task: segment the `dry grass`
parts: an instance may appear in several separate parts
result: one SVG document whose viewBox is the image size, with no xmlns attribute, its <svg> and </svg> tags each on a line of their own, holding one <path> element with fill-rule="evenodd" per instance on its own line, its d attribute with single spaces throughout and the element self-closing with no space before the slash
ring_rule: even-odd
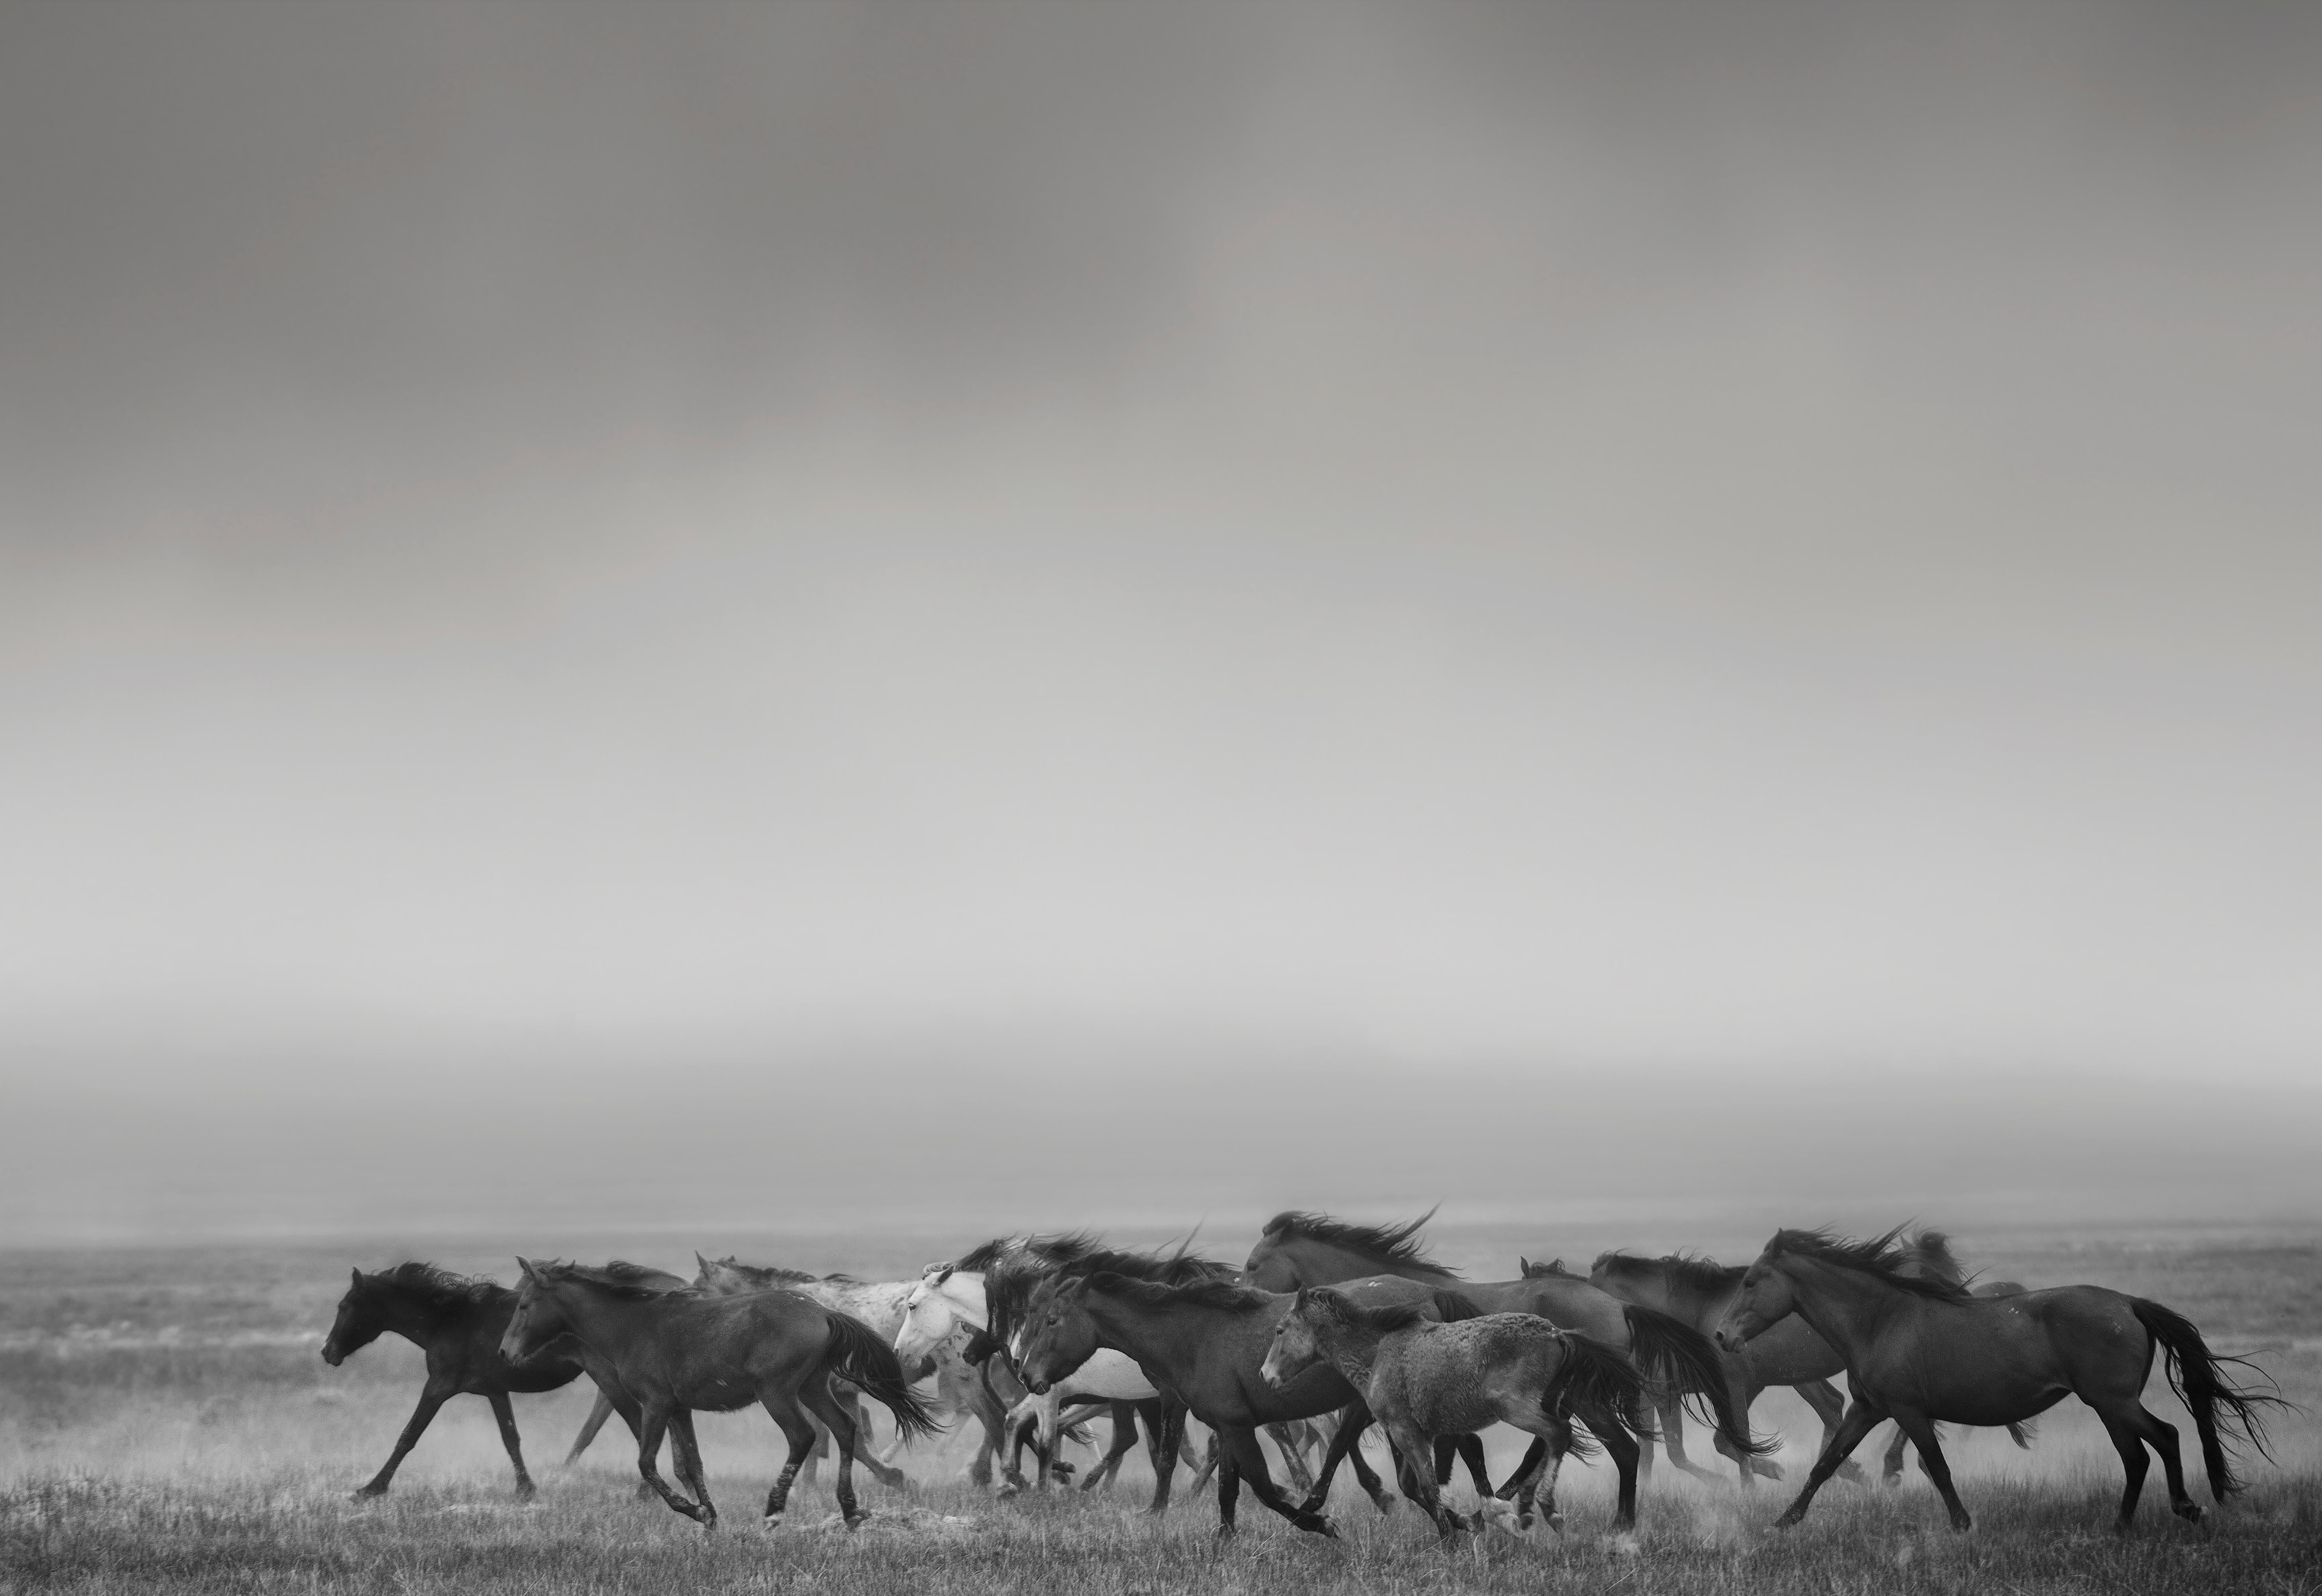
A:
<svg viewBox="0 0 2322 1596">
<path fill-rule="evenodd" d="M 1977 1528 L 1954 1537 L 1924 1481 L 1892 1492 L 1833 1485 L 1799 1531 L 1769 1528 L 1788 1492 L 1704 1485 L 1663 1473 L 1646 1489 L 1642 1531 L 1632 1546 L 1607 1536 L 1611 1485 L 1602 1468 L 1567 1473 L 1568 1533 L 1439 1550 L 1415 1511 L 1383 1520 L 1350 1489 L 1334 1505 L 1347 1538 L 1334 1545 L 1294 1533 L 1245 1498 L 1239 1540 L 1217 1546 L 1211 1501 L 1184 1502 L 1159 1526 L 1138 1515 L 1147 1479 L 1139 1470 L 1105 1499 L 1062 1492 L 999 1503 L 955 1481 L 966 1446 L 955 1439 L 908 1463 L 926 1485 L 910 1499 L 863 1485 L 878 1518 L 855 1534 L 827 1526 L 828 1496 L 809 1491 L 778 1533 L 754 1527 L 774 1461 L 771 1427 L 757 1415 L 704 1418 L 705 1453 L 727 1527 L 710 1536 L 634 1494 L 625 1446 L 609 1436 L 574 1471 L 555 1465 L 588 1404 L 585 1387 L 519 1402 L 541 1499 L 519 1506 L 485 1404 L 464 1398 L 445 1410 L 385 1501 L 353 1505 L 343 1494 L 378 1465 L 416 1392 L 418 1355 L 401 1343 L 377 1346 L 332 1372 L 314 1354 L 344 1270 L 330 1254 L 165 1254 L 0 1259 L 0 1582 L 12 1590 L 725 1591 L 999 1592 L 1025 1589 L 1133 1592 L 1579 1589 L 1643 1592 L 2322 1590 L 2322 1431 L 2305 1415 L 2282 1423 L 2280 1466 L 2253 1465 L 2253 1491 L 2198 1528 L 2167 1518 L 2154 1477 L 2138 1536 L 2124 1544 L 2107 1533 L 2118 1469 L 2101 1437 L 2069 1407 L 2050 1415 L 2030 1455 L 1988 1434 L 1961 1437 L 1952 1454 Z M 2237 1249 L 2120 1239 L 2098 1254 L 2048 1241 L 1983 1255 L 2023 1279 L 2091 1278 L 2153 1295 L 2193 1315 L 2226 1345 L 2266 1344 L 2287 1395 L 2322 1409 L 2322 1357 L 2313 1310 L 2322 1268 L 2316 1247 L 2279 1241 Z M 1787 1396 L 1767 1399 L 1759 1416 L 1787 1432 L 1787 1464 L 1802 1465 L 1815 1427 Z M 1513 1440 L 1495 1449 L 1495 1473 L 1513 1458 Z M 2180 1417 L 2156 1382 L 2154 1407 Z"/>
</svg>

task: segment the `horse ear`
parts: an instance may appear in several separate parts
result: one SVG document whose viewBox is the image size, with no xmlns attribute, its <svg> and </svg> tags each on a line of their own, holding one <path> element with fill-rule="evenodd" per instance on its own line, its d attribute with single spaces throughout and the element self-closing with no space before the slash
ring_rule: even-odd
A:
<svg viewBox="0 0 2322 1596">
<path fill-rule="evenodd" d="M 946 1263 L 938 1266 L 933 1283 L 939 1286 L 948 1281 L 955 1272 L 955 1265 Z"/>
<path fill-rule="evenodd" d="M 1533 1266 L 1529 1259 L 1521 1255 L 1519 1261 L 1520 1275 L 1529 1276 L 1532 1272 Z"/>
<path fill-rule="evenodd" d="M 1294 1309 L 1304 1308 L 1311 1300 L 1311 1288 L 1302 1284 L 1296 1290 L 1294 1302 Z"/>
<path fill-rule="evenodd" d="M 517 1258 L 522 1274 L 528 1278 L 537 1279 L 537 1271 L 532 1261 L 518 1254 Z"/>
<path fill-rule="evenodd" d="M 363 1276 L 359 1267 L 355 1267 L 351 1270 L 352 1286 L 359 1288 L 363 1282 Z"/>
</svg>

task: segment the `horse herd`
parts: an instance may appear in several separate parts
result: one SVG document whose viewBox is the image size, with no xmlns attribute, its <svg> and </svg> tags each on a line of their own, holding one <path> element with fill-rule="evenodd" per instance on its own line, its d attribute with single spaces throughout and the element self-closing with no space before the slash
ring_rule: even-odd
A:
<svg viewBox="0 0 2322 1596">
<path fill-rule="evenodd" d="M 1518 1279 L 1473 1282 L 1428 1256 L 1415 1222 L 1376 1227 L 1294 1210 L 1270 1220 L 1241 1269 L 1187 1254 L 1114 1251 L 1087 1235 L 1001 1237 L 908 1281 L 873 1282 L 701 1258 L 695 1281 L 641 1266 L 523 1260 L 517 1290 L 416 1263 L 353 1277 L 321 1354 L 333 1365 L 387 1331 L 425 1350 L 427 1382 L 387 1463 L 356 1496 L 379 1495 L 444 1401 L 464 1392 L 490 1400 L 522 1494 L 532 1493 L 509 1396 L 553 1390 L 588 1373 L 599 1397 L 566 1463 L 617 1412 L 636 1438 L 643 1486 L 681 1515 L 715 1525 L 691 1415 L 763 1405 L 789 1447 L 763 1512 L 772 1527 L 826 1436 L 837 1448 L 835 1498 L 849 1527 L 862 1520 L 852 1482 L 855 1460 L 890 1487 L 908 1487 L 892 1457 L 946 1414 L 982 1427 L 972 1478 L 1022 1489 L 1021 1452 L 1029 1445 L 1041 1488 L 1071 1472 L 1054 1455 L 1083 1419 L 1110 1417 L 1112 1442 L 1081 1489 L 1110 1480 L 1142 1430 L 1156 1482 L 1150 1512 L 1166 1511 L 1179 1461 L 1217 1479 L 1220 1536 L 1232 1533 L 1241 1485 L 1301 1530 L 1337 1533 L 1322 1509 L 1341 1464 L 1384 1513 L 1392 1502 L 1356 1442 L 1376 1422 L 1388 1438 L 1401 1489 L 1448 1537 L 1492 1521 L 1559 1524 L 1554 1491 L 1561 1462 L 1601 1448 L 1618 1471 L 1617 1529 L 1634 1526 L 1637 1488 L 1659 1440 L 1677 1468 L 1714 1478 L 1683 1451 L 1683 1412 L 1707 1421 L 1742 1486 L 1782 1473 L 1747 1427 L 1751 1402 L 1769 1384 L 1796 1389 L 1823 1418 L 1824 1442 L 1801 1491 L 1777 1523 L 1792 1526 L 1874 1427 L 1895 1420 L 1884 1475 L 1898 1479 L 1907 1440 L 1960 1530 L 1970 1526 L 1943 1457 L 1937 1424 L 2004 1427 L 2025 1446 L 2026 1423 L 2069 1394 L 2093 1409 L 2119 1453 L 2125 1477 L 2116 1528 L 2129 1528 L 2153 1453 L 2161 1459 L 2172 1512 L 2195 1521 L 2174 1428 L 2140 1400 L 2157 1352 L 2194 1422 L 2213 1500 L 2239 1490 L 2228 1447 L 2265 1449 L 2264 1410 L 2280 1399 L 2234 1380 L 2192 1324 L 2163 1306 L 2096 1286 L 1970 1285 L 1937 1232 L 1847 1240 L 1823 1230 L 1781 1230 L 1746 1269 L 1689 1255 L 1602 1254 L 1586 1275 L 1520 1260 Z M 1476 1433 L 1502 1422 L 1534 1437 L 1521 1464 L 1495 1488 Z M 1442 1502 L 1454 1462 L 1465 1462 L 1482 1507 L 1466 1518 Z M 889 1410 L 896 1433 L 884 1458 L 869 1453 L 866 1398 Z M 1259 1433 L 1275 1441 L 1296 1500 L 1276 1487 Z M 1212 1432 L 1205 1456 L 1190 1444 L 1188 1417 Z M 680 1487 L 657 1466 L 667 1436 Z"/>
</svg>

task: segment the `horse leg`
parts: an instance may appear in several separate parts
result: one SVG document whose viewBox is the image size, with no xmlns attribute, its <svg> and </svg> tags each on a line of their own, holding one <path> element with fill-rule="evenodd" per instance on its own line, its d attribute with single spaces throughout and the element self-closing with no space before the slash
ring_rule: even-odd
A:
<svg viewBox="0 0 2322 1596">
<path fill-rule="evenodd" d="M 1214 1537 L 1221 1540 L 1237 1535 L 1236 1516 L 1239 1489 L 1239 1467 L 1233 1452 L 1227 1443 L 1225 1431 L 1220 1430 L 1216 1433 L 1212 1461 L 1216 1471 L 1220 1523 Z"/>
<path fill-rule="evenodd" d="M 818 1415 L 836 1442 L 838 1461 L 834 1493 L 845 1522 L 850 1528 L 863 1521 L 853 1486 L 853 1474 L 860 1436 L 855 1418 L 855 1402 L 838 1400 L 826 1386 L 818 1391 L 810 1381 L 803 1393 L 810 1408 L 820 1409 Z"/>
<path fill-rule="evenodd" d="M 1905 1467 L 1907 1434 L 1898 1422 L 1889 1443 L 1883 1455 L 1880 1477 L 1882 1485 L 1890 1489 L 1900 1488 Z"/>
<path fill-rule="evenodd" d="M 693 1426 L 693 1415 L 690 1409 L 679 1408 L 670 1416 L 670 1433 L 675 1466 L 681 1484 L 690 1491 L 702 1511 L 701 1522 L 708 1528 L 716 1528 L 718 1515 L 707 1491 L 706 1476 Z"/>
<path fill-rule="evenodd" d="M 1640 1473 L 1641 1443 L 1616 1415 L 1605 1415 L 1604 1426 L 1592 1420 L 1589 1425 L 1615 1464 L 1618 1482 L 1615 1529 L 1623 1531 L 1634 1528 L 1636 1521 L 1636 1501 Z"/>
<path fill-rule="evenodd" d="M 571 1444 L 562 1466 L 571 1467 L 593 1441 L 597 1434 L 615 1409 L 612 1399 L 600 1384 L 590 1414 Z"/>
<path fill-rule="evenodd" d="M 2187 1491 L 2176 1427 L 2145 1409 L 2139 1402 L 2136 1409 L 2146 1442 L 2162 1459 L 2172 1513 L 2189 1522 L 2199 1522 L 2204 1511 L 2193 1501 Z"/>
<path fill-rule="evenodd" d="M 1320 1473 L 1300 1506 L 1309 1512 L 1320 1512 L 1327 1501 L 1334 1476 L 1340 1464 L 1350 1462 L 1363 1488 L 1383 1514 L 1391 1512 L 1394 1500 L 1385 1494 L 1376 1474 L 1369 1471 L 1358 1446 L 1361 1435 L 1374 1421 L 1367 1405 L 1352 1404 L 1341 1410 Z"/>
<path fill-rule="evenodd" d="M 1830 1436 L 1812 1468 L 1800 1494 L 1776 1521 L 1776 1528 L 1789 1528 L 1802 1519 L 1815 1494 L 1835 1472 L 1839 1464 L 1886 1416 L 1859 1396 L 1852 1400 L 1834 1433 Z"/>
<path fill-rule="evenodd" d="M 1743 1455 L 1722 1432 L 1713 1430 L 1713 1444 L 1717 1453 L 1733 1461 L 1741 1472 L 1741 1483 L 1745 1490 L 1753 1486 L 1757 1477 L 1781 1480 L 1784 1472 L 1780 1465 L 1762 1458 Z M 1747 1416 L 1760 1388 L 1753 1388 L 1737 1366 L 1736 1360 L 1725 1358 L 1730 1400 L 1736 1413 Z M 1664 1413 L 1665 1429 L 1678 1422 L 1674 1416 Z M 1836 1391 L 1823 1382 L 1833 1402 L 1837 1404 Z M 1842 1402 L 1833 1412 L 1842 1409 Z"/>
<path fill-rule="evenodd" d="M 1823 1424 L 1823 1446 L 1827 1446 L 1842 1420 L 1847 1402 L 1829 1380 L 1815 1380 L 1793 1385 L 1791 1389 L 1813 1408 Z M 1860 1465 L 1850 1459 L 1841 1466 L 1838 1476 L 1854 1483 L 1861 1484 L 1869 1482 Z"/>
<path fill-rule="evenodd" d="M 1078 1488 L 1084 1494 L 1103 1482 L 1109 1489 L 1125 1456 L 1138 1443 L 1138 1434 L 1134 1408 L 1125 1403 L 1114 1403 L 1111 1409 L 1111 1436 L 1110 1446 L 1101 1461 Z"/>
<path fill-rule="evenodd" d="M 1407 1421 L 1382 1420 L 1397 1456 L 1398 1484 L 1405 1496 L 1418 1504 L 1436 1526 L 1440 1545 L 1449 1545 L 1467 1525 L 1458 1513 L 1443 1505 L 1440 1482 L 1432 1464 L 1435 1439 Z"/>
<path fill-rule="evenodd" d="M 1519 1495 L 1522 1482 L 1541 1466 L 1547 1455 L 1547 1443 L 1536 1436 L 1515 1470 L 1505 1479 L 1496 1493 L 1503 1500 L 1513 1500 Z"/>
<path fill-rule="evenodd" d="M 703 1510 L 673 1490 L 662 1476 L 657 1466 L 657 1456 L 664 1433 L 670 1427 L 672 1410 L 670 1404 L 650 1401 L 644 1406 L 643 1427 L 637 1438 L 639 1474 L 672 1510 L 698 1522 L 706 1522 Z"/>
<path fill-rule="evenodd" d="M 371 1480 L 352 1494 L 355 1500 L 386 1494 L 394 1473 L 455 1389 L 449 1382 L 439 1382 L 432 1375 L 424 1387 L 414 1412 L 401 1432 L 387 1462 Z"/>
<path fill-rule="evenodd" d="M 504 1445 L 514 1468 L 517 1479 L 517 1492 L 519 1499 L 534 1496 L 535 1487 L 526 1470 L 509 1397 L 506 1391 L 487 1392 Z"/>
<path fill-rule="evenodd" d="M 1155 1492 L 1147 1510 L 1149 1516 L 1158 1517 L 1167 1512 L 1183 1439 L 1184 1409 L 1166 1399 L 1138 1405 L 1147 1433 L 1149 1461 L 1155 1475 Z"/>
<path fill-rule="evenodd" d="M 1898 1427 L 1918 1451 L 1924 1469 L 1928 1473 L 1945 1503 L 1953 1530 L 1964 1531 L 1971 1527 L 1971 1518 L 1959 1499 L 1947 1464 L 1941 1448 L 1934 1423 L 1921 1410 L 1898 1409 L 1893 1413 Z"/>
<path fill-rule="evenodd" d="M 784 1436 L 789 1447 L 785 1463 L 769 1493 L 763 1519 L 767 1528 L 778 1527 L 786 1506 L 787 1498 L 799 1472 L 814 1447 L 817 1432 L 813 1422 L 799 1405 L 797 1394 L 762 1390 L 760 1402 Z"/>
<path fill-rule="evenodd" d="M 1311 1492 L 1314 1483 L 1313 1472 L 1305 1461 L 1303 1441 L 1295 1427 L 1288 1424 L 1276 1424 L 1266 1427 L 1266 1432 L 1275 1441 L 1284 1464 L 1286 1476 L 1294 1488 L 1303 1492 Z"/>
<path fill-rule="evenodd" d="M 1719 1478 L 1715 1473 L 1690 1460 L 1684 1446 L 1684 1405 L 1681 1394 L 1673 1384 L 1655 1387 L 1651 1394 L 1659 1436 L 1670 1464 L 1695 1478 L 1714 1482 Z M 1723 1436 L 1714 1434 L 1714 1446 L 1722 1453 L 1731 1446 Z M 1642 1455 L 1649 1458 L 1651 1446 L 1649 1442 L 1643 1445 Z"/>
<path fill-rule="evenodd" d="M 1254 1428 L 1235 1426 L 1223 1433 L 1224 1445 L 1237 1471 L 1237 1479 L 1246 1478 L 1250 1490 L 1261 1503 L 1301 1529 L 1336 1538 L 1336 1528 L 1327 1517 L 1307 1510 L 1287 1500 L 1274 1484 Z"/>
</svg>

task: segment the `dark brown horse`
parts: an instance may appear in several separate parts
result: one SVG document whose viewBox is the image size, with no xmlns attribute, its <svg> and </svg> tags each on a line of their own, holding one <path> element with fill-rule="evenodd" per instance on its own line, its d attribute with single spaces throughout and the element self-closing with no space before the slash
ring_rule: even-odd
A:
<svg viewBox="0 0 2322 1596">
<path fill-rule="evenodd" d="M 585 1364 L 574 1345 L 546 1346 L 540 1356 L 512 1363 L 498 1348 L 518 1293 L 484 1279 L 459 1275 L 425 1263 L 409 1262 L 370 1275 L 356 1268 L 320 1354 L 334 1367 L 384 1333 L 399 1334 L 424 1350 L 428 1373 L 417 1404 L 379 1473 L 352 1494 L 359 1500 L 386 1494 L 396 1472 L 442 1407 L 454 1394 L 479 1394 L 489 1402 L 516 1474 L 518 1496 L 529 1497 L 535 1490 L 524 1461 L 509 1396 L 558 1390 L 579 1377 Z M 672 1288 L 684 1285 L 676 1276 L 659 1275 Z M 624 1415 L 635 1427 L 634 1403 Z"/>
<path fill-rule="evenodd" d="M 1591 1283 L 1621 1300 L 1670 1314 L 1705 1335 L 1712 1334 L 1739 1288 L 1746 1269 L 1682 1253 L 1650 1259 L 1614 1250 L 1597 1256 L 1587 1277 Z M 1723 1354 L 1736 1402 L 1746 1409 L 1768 1386 L 1788 1385 L 1813 1407 L 1823 1423 L 1825 1444 L 1842 1418 L 1846 1402 L 1832 1382 L 1844 1368 L 1843 1359 L 1802 1320 L 1792 1317 L 1736 1353 Z M 1963 1281 L 1963 1273 L 1943 1232 L 1922 1229 L 1906 1244 L 1906 1271 L 1930 1279 Z M 1663 1396 L 1659 1408 L 1659 1429 L 1673 1464 L 1705 1479 L 1714 1477 L 1685 1457 L 1681 1408 Z M 1889 1486 L 1900 1482 L 1906 1437 L 1898 1427 L 1887 1449 L 1882 1476 Z M 2012 1282 L 1992 1282 L 1970 1288 L 1979 1296 L 2013 1295 L 2025 1288 Z M 1558 1263 L 1539 1266 L 1520 1259 L 1520 1267 L 1527 1277 L 1553 1274 L 1574 1279 Z M 1783 1477 L 1778 1464 L 1752 1458 L 1752 1470 L 1774 1479 Z M 2011 1426 L 2008 1432 L 2019 1446 L 2029 1447 L 2024 1427 Z M 1862 1472 L 1850 1461 L 1841 1476 L 1860 1481 Z M 1733 1455 L 1720 1436 L 1718 1449 Z"/>
<path fill-rule="evenodd" d="M 2265 1454 L 2262 1408 L 2280 1399 L 2227 1382 L 2224 1367 L 2244 1361 L 2213 1354 L 2193 1324 L 2162 1306 L 2090 1284 L 1979 1299 L 1959 1283 L 1913 1274 L 1896 1231 L 1868 1241 L 1844 1240 L 1823 1231 L 1778 1232 L 1747 1272 L 1716 1333 L 1720 1345 L 1738 1349 L 1796 1313 L 1843 1355 L 1852 1399 L 1778 1528 L 1796 1524 L 1842 1459 L 1883 1418 L 1895 1418 L 1916 1446 L 1957 1530 L 1970 1528 L 1934 1432 L 1938 1420 L 1992 1427 L 2028 1419 L 2072 1394 L 2096 1412 L 2116 1447 L 2126 1478 L 2115 1527 L 2124 1534 L 2131 1525 L 2153 1449 L 2163 1464 L 2172 1512 L 2190 1521 L 2202 1516 L 2186 1491 L 2176 1428 L 2148 1410 L 2140 1400 L 2157 1351 L 2165 1354 L 2170 1380 L 2193 1418 L 2216 1501 L 2239 1489 L 2226 1448 L 2235 1434 Z"/>
<path fill-rule="evenodd" d="M 982 1362 L 995 1355 L 1020 1378 L 1018 1358 L 1024 1309 L 1037 1290 L 1062 1275 L 1110 1272 L 1158 1284 L 1174 1285 L 1229 1279 L 1235 1273 L 1230 1265 L 1178 1250 L 1168 1254 L 1145 1254 L 1106 1247 L 1099 1236 L 1084 1231 L 1061 1235 L 1000 1237 L 978 1246 L 958 1263 L 958 1269 L 982 1272 L 987 1323 L 984 1334 L 971 1343 L 968 1356 Z M 1312 1427 L 1303 1422 L 1264 1426 L 1279 1448 L 1285 1468 L 1301 1491 L 1311 1488 L 1314 1477 L 1303 1460 L 1306 1444 L 1311 1444 Z M 1152 1443 L 1156 1456 L 1175 1457 L 1183 1435 L 1184 1405 L 1164 1396 L 1163 1434 Z M 1156 1492 L 1149 1512 L 1166 1512 L 1174 1482 L 1174 1463 L 1165 1473 L 1156 1469 Z M 1376 1500 L 1382 1500 L 1377 1476 L 1358 1460 L 1358 1474 Z M 1217 1465 L 1221 1452 L 1215 1452 L 1193 1481 L 1196 1490 Z"/>
<path fill-rule="evenodd" d="M 1398 1226 L 1376 1227 L 1348 1223 L 1311 1212 L 1285 1211 L 1268 1221 L 1245 1267 L 1244 1279 L 1259 1290 L 1284 1291 L 1376 1275 L 1391 1275 L 1458 1294 L 1485 1313 L 1527 1312 L 1628 1354 L 1649 1383 L 1706 1398 L 1721 1438 L 1742 1455 L 1756 1456 L 1772 1449 L 1748 1437 L 1745 1408 L 1736 1400 L 1717 1350 L 1704 1333 L 1663 1312 L 1618 1300 L 1584 1279 L 1559 1272 L 1496 1282 L 1470 1282 L 1422 1251 L 1418 1237 L 1432 1212 Z M 1310 1507 L 1325 1493 L 1341 1449 L 1335 1442 Z M 1536 1443 L 1518 1468 L 1522 1474 L 1541 1466 L 1545 1450 Z M 1651 1430 L 1638 1414 L 1632 1426 L 1641 1435 Z"/>
<path fill-rule="evenodd" d="M 1276 1490 L 1257 1440 L 1257 1427 L 1359 1407 L 1359 1396 L 1335 1369 L 1319 1365 L 1279 1390 L 1259 1374 L 1276 1324 L 1295 1300 L 1217 1280 L 1172 1287 L 1108 1272 L 1052 1278 L 1038 1289 L 1024 1312 L 1020 1371 L 1036 1392 L 1080 1366 L 1102 1345 L 1132 1355 L 1157 1386 L 1173 1393 L 1220 1435 L 1219 1492 L 1220 1536 L 1233 1534 L 1239 1489 L 1245 1479 L 1260 1502 L 1303 1530 L 1335 1537 L 1331 1520 L 1309 1506 L 1293 1504 Z M 1342 1290 L 1366 1306 L 1427 1299 L 1433 1293 L 1405 1281 L 1353 1281 Z"/>
<path fill-rule="evenodd" d="M 784 1290 L 718 1298 L 647 1291 L 598 1269 L 518 1259 L 525 1276 L 500 1345 L 503 1354 L 517 1361 L 564 1336 L 573 1336 L 611 1368 L 623 1391 L 640 1405 L 639 1473 L 672 1509 L 710 1528 L 718 1517 L 708 1495 L 690 1416 L 695 1410 L 730 1411 L 754 1402 L 762 1404 L 789 1441 L 789 1455 L 765 1504 L 766 1523 L 779 1524 L 791 1483 L 816 1440 L 808 1410 L 818 1416 L 839 1444 L 839 1464 L 833 1492 L 849 1526 L 860 1521 L 851 1480 L 857 1436 L 855 1419 L 830 1390 L 831 1376 L 841 1376 L 888 1408 L 906 1436 L 934 1434 L 928 1414 L 910 1391 L 891 1349 L 859 1321 Z M 675 1436 L 679 1476 L 696 1494 L 690 1501 L 670 1488 L 654 1464 L 664 1429 Z"/>
</svg>

